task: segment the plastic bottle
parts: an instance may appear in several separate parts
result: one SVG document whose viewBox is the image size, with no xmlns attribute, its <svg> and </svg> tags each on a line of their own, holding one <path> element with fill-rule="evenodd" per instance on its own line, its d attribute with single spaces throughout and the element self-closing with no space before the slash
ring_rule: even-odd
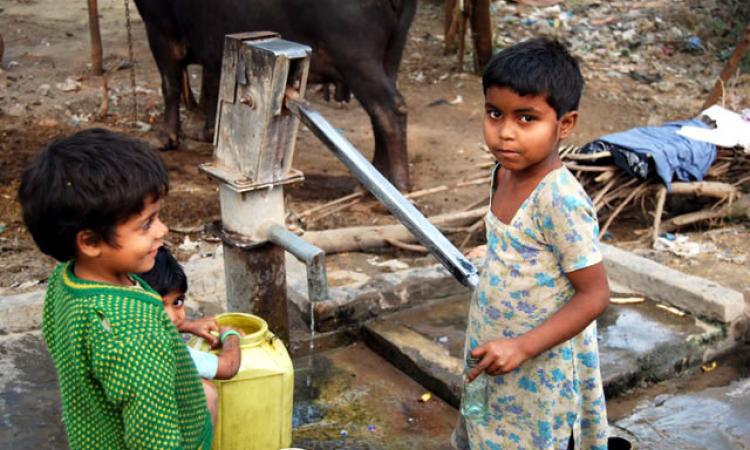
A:
<svg viewBox="0 0 750 450">
<path fill-rule="evenodd" d="M 484 420 L 488 412 L 487 397 L 487 387 L 488 379 L 487 375 L 483 372 L 474 379 L 471 383 L 467 382 L 467 377 L 472 370 L 476 367 L 480 360 L 479 358 L 474 358 L 468 355 L 466 360 L 466 364 L 463 376 L 463 392 L 461 406 L 461 414 L 468 420 Z"/>
</svg>

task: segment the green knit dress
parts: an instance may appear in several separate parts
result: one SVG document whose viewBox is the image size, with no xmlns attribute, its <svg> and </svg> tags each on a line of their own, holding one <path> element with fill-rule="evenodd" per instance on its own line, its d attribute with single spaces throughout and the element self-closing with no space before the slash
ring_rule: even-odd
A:
<svg viewBox="0 0 750 450">
<path fill-rule="evenodd" d="M 118 286 L 78 279 L 73 274 L 71 261 L 58 265 L 50 277 L 43 311 L 43 334 L 57 371 L 62 399 L 63 416 L 71 449 L 211 449 L 212 427 L 201 382 L 181 336 L 164 311 L 161 297 L 149 289 Z"/>
</svg>

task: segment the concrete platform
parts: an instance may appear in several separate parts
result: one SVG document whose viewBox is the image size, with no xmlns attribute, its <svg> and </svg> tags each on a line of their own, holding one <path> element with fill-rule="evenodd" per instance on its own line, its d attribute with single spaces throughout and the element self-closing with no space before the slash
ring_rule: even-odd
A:
<svg viewBox="0 0 750 450">
<path fill-rule="evenodd" d="M 599 340 L 602 373 L 607 395 L 614 395 L 643 381 L 653 382 L 668 378 L 681 369 L 705 360 L 708 350 L 729 344 L 722 328 L 707 324 L 689 315 L 679 316 L 657 307 L 655 302 L 648 301 L 632 305 L 612 305 L 599 320 Z M 460 374 L 462 367 L 462 355 L 469 300 L 465 295 L 431 302 L 414 308 L 378 318 L 365 325 L 363 335 L 368 344 L 392 363 L 453 405 L 458 406 L 460 391 Z"/>
</svg>

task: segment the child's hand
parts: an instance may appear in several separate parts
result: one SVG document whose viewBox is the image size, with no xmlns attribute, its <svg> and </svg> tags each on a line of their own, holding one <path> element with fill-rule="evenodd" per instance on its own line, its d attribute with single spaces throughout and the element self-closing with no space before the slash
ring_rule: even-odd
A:
<svg viewBox="0 0 750 450">
<path fill-rule="evenodd" d="M 483 371 L 490 375 L 495 376 L 507 373 L 515 369 L 528 359 L 529 357 L 518 339 L 500 339 L 488 342 L 475 348 L 471 353 L 472 357 L 482 359 L 467 377 L 470 382 L 479 375 Z"/>
<path fill-rule="evenodd" d="M 213 347 L 217 345 L 219 341 L 219 337 L 211 333 L 211 331 L 217 332 L 219 329 L 218 325 L 214 318 L 209 317 L 191 321 L 184 321 L 181 325 L 179 331 L 189 333 L 202 338 L 208 342 Z"/>
</svg>

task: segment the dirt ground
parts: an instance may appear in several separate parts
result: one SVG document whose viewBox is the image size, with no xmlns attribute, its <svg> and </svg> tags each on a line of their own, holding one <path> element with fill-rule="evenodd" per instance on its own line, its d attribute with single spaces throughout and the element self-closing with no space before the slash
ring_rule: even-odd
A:
<svg viewBox="0 0 750 450">
<path fill-rule="evenodd" d="M 6 45 L 0 71 L 0 292 L 30 288 L 44 280 L 54 262 L 38 252 L 22 224 L 16 195 L 21 171 L 39 149 L 54 138 L 85 128 L 99 126 L 119 130 L 155 143 L 161 116 L 160 80 L 147 43 L 143 25 L 131 1 L 138 122 L 134 123 L 124 5 L 121 0 L 98 0 L 109 89 L 110 109 L 104 117 L 96 115 L 102 101 L 101 78 L 91 75 L 86 5 L 82 2 L 62 3 L 51 0 L 8 0 L 0 3 L 0 31 Z M 398 84 L 409 106 L 408 144 L 414 190 L 485 176 L 487 170 L 477 166 L 487 161 L 480 148 L 483 107 L 480 77 L 455 71 L 456 55 L 444 56 L 441 2 L 420 1 L 416 19 L 411 29 Z M 628 77 L 614 76 L 605 61 L 596 64 L 584 63 L 583 68 L 588 83 L 581 106 L 581 123 L 571 142 L 580 145 L 603 134 L 667 120 L 689 118 L 699 112 L 708 82 L 696 91 L 693 84 L 674 83 L 668 93 L 660 86 L 646 85 Z M 198 164 L 211 160 L 212 145 L 195 140 L 202 121 L 197 115 L 182 111 L 184 139 L 181 149 L 162 153 L 171 173 L 172 187 L 162 216 L 172 231 L 167 239 L 174 245 L 188 238 L 215 240 L 203 227 L 220 219 L 216 183 L 197 170 Z M 306 130 L 300 132 L 293 165 L 304 172 L 306 181 L 287 188 L 288 208 L 297 213 L 353 192 L 358 183 L 334 157 Z M 657 251 L 654 257 L 688 272 L 706 275 L 742 290 L 750 274 L 749 262 L 737 257 L 750 254 L 750 232 L 746 223 L 735 223 L 730 232 L 709 234 L 693 229 L 690 239 L 715 241 L 719 249 L 688 260 Z M 369 119 L 356 101 L 346 104 L 326 103 L 319 89 L 311 87 L 306 97 L 369 158 L 373 145 Z M 364 224 L 393 223 L 391 216 L 374 208 L 375 200 L 365 200 L 349 209 L 305 224 L 309 230 Z M 427 215 L 456 210 L 486 195 L 487 185 L 448 191 L 420 199 L 416 205 Z M 677 53 L 666 63 L 674 66 L 673 74 L 691 74 L 682 69 L 699 67 L 705 79 L 712 80 L 724 65 L 714 54 Z M 690 21 L 691 0 L 638 2 L 631 7 L 665 8 L 664 20 Z M 648 220 L 641 215 L 624 216 L 612 231 L 611 242 L 632 241 L 634 230 L 647 228 Z M 736 104 L 750 107 L 750 76 L 744 74 L 733 84 Z M 579 11 L 599 7 L 597 2 L 580 0 L 573 2 Z M 493 5 L 499 17 L 507 3 L 499 1 Z M 460 243 L 466 234 L 457 233 L 449 237 Z M 641 244 L 630 244 L 644 252 L 651 252 Z M 190 69 L 197 87 L 197 67 Z M 399 250 L 393 254 L 405 257 L 414 256 Z"/>
</svg>

